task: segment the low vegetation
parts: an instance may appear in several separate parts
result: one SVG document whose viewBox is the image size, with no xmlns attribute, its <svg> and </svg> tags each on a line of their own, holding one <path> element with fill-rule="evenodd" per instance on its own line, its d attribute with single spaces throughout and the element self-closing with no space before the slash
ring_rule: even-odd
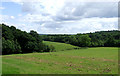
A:
<svg viewBox="0 0 120 76">
<path fill-rule="evenodd" d="M 5 55 L 2 57 L 3 61 L 2 63 L 3 65 L 2 70 L 3 74 L 118 74 L 118 48 L 108 47 L 99 47 L 94 48 L 88 48 L 86 49 L 84 48 L 76 50 L 62 51 L 55 52 L 41 53 L 37 53 L 21 54 Z"/>
<path fill-rule="evenodd" d="M 56 42 L 44 41 L 42 42 L 45 44 L 51 46 L 51 44 L 54 48 L 54 51 L 63 51 L 76 49 L 80 49 L 80 47 L 71 45 L 69 44 Z"/>
</svg>

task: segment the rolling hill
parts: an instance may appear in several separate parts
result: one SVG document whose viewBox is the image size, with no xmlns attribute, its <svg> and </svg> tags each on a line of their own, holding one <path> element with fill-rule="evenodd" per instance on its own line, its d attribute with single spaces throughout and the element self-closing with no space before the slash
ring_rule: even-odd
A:
<svg viewBox="0 0 120 76">
<path fill-rule="evenodd" d="M 55 49 L 55 51 L 64 51 L 68 50 L 79 49 L 81 47 L 71 45 L 69 44 L 57 42 L 44 41 L 42 42 L 45 43 L 47 45 L 52 45 Z"/>
<path fill-rule="evenodd" d="M 44 43 L 54 46 L 57 52 L 53 52 L 39 53 L 32 53 L 22 54 L 4 55 L 2 57 L 2 73 L 5 74 L 118 74 L 118 48 L 114 47 L 101 47 L 91 48 L 87 48 L 73 49 L 78 47 L 67 44 L 55 42 L 52 42 L 44 41 Z M 67 51 L 68 50 L 70 51 Z"/>
</svg>

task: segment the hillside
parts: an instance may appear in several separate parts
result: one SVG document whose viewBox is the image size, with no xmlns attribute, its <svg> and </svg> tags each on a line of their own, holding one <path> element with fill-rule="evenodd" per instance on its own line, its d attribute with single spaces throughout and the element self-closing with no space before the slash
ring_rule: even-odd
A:
<svg viewBox="0 0 120 76">
<path fill-rule="evenodd" d="M 71 45 L 69 44 L 56 42 L 44 41 L 42 42 L 47 45 L 52 45 L 55 49 L 55 51 L 63 51 L 68 50 L 79 49 L 81 47 Z"/>
<path fill-rule="evenodd" d="M 118 48 L 106 47 L 99 48 L 101 47 L 97 48 L 93 48 L 83 49 L 74 50 L 64 51 L 54 52 L 42 53 L 38 53 L 20 54 L 6 55 L 2 56 L 2 73 L 5 74 L 117 74 L 118 72 Z"/>
</svg>

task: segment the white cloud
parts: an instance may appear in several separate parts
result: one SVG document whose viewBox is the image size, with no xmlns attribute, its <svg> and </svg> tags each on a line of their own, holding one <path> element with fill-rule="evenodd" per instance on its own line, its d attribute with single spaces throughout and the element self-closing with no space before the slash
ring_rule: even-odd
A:
<svg viewBox="0 0 120 76">
<path fill-rule="evenodd" d="M 101 31 L 113 30 L 117 30 L 118 28 L 117 29 L 118 24 L 117 21 L 117 17 L 114 18 L 86 18 L 81 20 L 68 22 L 65 21 L 64 23 L 64 21 L 59 23 L 52 22 L 42 25 L 44 26 L 37 25 L 39 26 L 38 31 L 39 33 L 43 32 L 41 33 L 46 33 L 50 34 L 54 33 L 61 34 L 65 34 L 63 33 L 68 34 L 72 33 L 71 34 L 81 33 L 85 33 L 99 31 L 103 30 Z"/>
<path fill-rule="evenodd" d="M 23 15 L 22 14 L 18 14 L 19 17 Z"/>
<path fill-rule="evenodd" d="M 11 19 L 15 19 L 15 17 L 14 16 L 10 16 Z"/>
<path fill-rule="evenodd" d="M 5 7 L 0 7 L 0 10 L 5 9 Z"/>
<path fill-rule="evenodd" d="M 19 21 L 24 22 L 39 23 L 48 22 L 49 21 L 53 21 L 53 19 L 49 16 L 42 16 L 40 13 L 39 15 L 35 14 L 31 15 L 33 14 L 28 14 L 19 18 Z"/>
<path fill-rule="evenodd" d="M 65 1 L 74 2 L 72 1 L 77 2 L 119 2 L 119 0 L 67 0 Z M 45 0 L 2 0 L 2 2 L 12 2 L 10 1 L 15 2 L 40 2 Z"/>
<path fill-rule="evenodd" d="M 38 2 L 31 0 L 34 2 L 28 1 L 28 2 L 21 0 L 11 0 L 18 4 L 22 5 L 22 13 L 27 13 L 26 15 L 20 14 L 18 14 L 18 18 L 16 18 L 18 22 L 19 27 L 18 25 L 17 27 L 23 30 L 27 31 L 32 30 L 30 29 L 36 30 L 40 33 L 74 33 L 87 32 L 91 32 L 103 30 L 110 30 L 117 29 L 117 13 L 118 5 L 117 3 L 109 2 L 81 2 L 77 1 L 57 0 L 38 0 Z M 9 17 L 12 19 L 15 19 L 15 17 L 13 16 Z"/>
<path fill-rule="evenodd" d="M 0 15 L 0 21 L 3 22 L 9 21 L 11 19 L 15 19 L 15 17 L 13 16 L 4 15 Z"/>
<path fill-rule="evenodd" d="M 0 21 L 3 22 L 4 22 L 10 18 L 8 15 L 0 15 Z"/>
<path fill-rule="evenodd" d="M 23 7 L 22 11 L 25 12 L 27 12 L 32 14 L 36 14 L 49 15 L 56 15 L 57 11 L 58 11 L 62 8 L 64 4 L 64 0 L 42 0 L 39 2 L 23 2 L 23 6 L 22 9 Z"/>
</svg>

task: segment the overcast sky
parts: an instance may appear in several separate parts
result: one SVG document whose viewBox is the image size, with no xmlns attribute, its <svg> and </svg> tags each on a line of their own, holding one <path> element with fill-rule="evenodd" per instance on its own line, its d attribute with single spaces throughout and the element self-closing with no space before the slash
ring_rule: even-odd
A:
<svg viewBox="0 0 120 76">
<path fill-rule="evenodd" d="M 117 30 L 118 28 L 118 17 L 117 19 L 118 13 L 118 2 L 83 2 L 72 0 L 74 1 L 64 0 L 41 0 L 38 2 L 25 2 L 21 0 L 12 0 L 8 2 L 2 2 L 2 4 L 0 7 L 1 12 L 0 17 L 1 24 L 2 23 L 4 23 L 11 26 L 12 25 L 22 30 L 29 32 L 30 30 L 34 30 L 41 34 L 68 34 L 85 33 L 98 31 Z"/>
</svg>

